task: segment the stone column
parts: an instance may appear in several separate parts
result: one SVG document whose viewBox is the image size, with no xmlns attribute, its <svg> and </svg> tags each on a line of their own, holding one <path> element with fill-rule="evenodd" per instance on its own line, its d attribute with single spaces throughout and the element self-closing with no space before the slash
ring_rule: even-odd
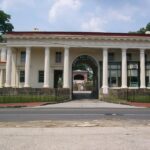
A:
<svg viewBox="0 0 150 150">
<path fill-rule="evenodd" d="M 49 88 L 50 78 L 49 79 L 50 69 L 50 52 L 49 47 L 46 47 L 45 50 L 45 58 L 44 62 L 45 60 L 44 67 L 44 86 L 42 87 Z"/>
<path fill-rule="evenodd" d="M 126 49 L 122 49 L 122 88 L 127 88 L 127 56 L 126 52 L 127 50 Z"/>
<path fill-rule="evenodd" d="M 63 79 L 63 88 L 69 88 L 69 48 L 67 47 L 65 47 L 64 52 L 64 66 Z"/>
<path fill-rule="evenodd" d="M 11 87 L 17 87 L 17 83 L 16 85 L 17 79 L 17 74 L 16 61 L 16 50 L 12 50 L 12 63 L 11 68 L 12 66 L 11 77 Z"/>
<path fill-rule="evenodd" d="M 0 88 L 3 87 L 3 69 L 1 69 L 0 72 Z"/>
<path fill-rule="evenodd" d="M 25 82 L 24 87 L 30 87 L 30 63 L 31 59 L 30 61 L 31 57 L 31 48 L 30 47 L 26 47 L 26 53 L 25 66 Z"/>
<path fill-rule="evenodd" d="M 146 50 L 142 49 L 140 51 L 140 88 L 145 88 L 146 87 L 145 84 L 145 51 Z"/>
<path fill-rule="evenodd" d="M 103 94 L 108 94 L 108 50 L 109 49 L 105 48 L 103 50 L 103 87 L 102 85 L 103 90 Z"/>
<path fill-rule="evenodd" d="M 3 47 L 1 50 L 1 62 L 6 62 L 7 55 L 7 51 L 6 47 Z"/>
<path fill-rule="evenodd" d="M 11 85 L 11 64 L 12 60 L 11 62 L 12 56 L 12 51 L 10 47 L 8 47 L 7 52 L 7 56 L 6 69 L 6 80 L 5 87 L 10 87 Z"/>
</svg>

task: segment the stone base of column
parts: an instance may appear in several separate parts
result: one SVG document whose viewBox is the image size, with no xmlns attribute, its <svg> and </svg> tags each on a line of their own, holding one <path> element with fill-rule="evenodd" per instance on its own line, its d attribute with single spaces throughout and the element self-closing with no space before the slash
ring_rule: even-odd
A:
<svg viewBox="0 0 150 150">
<path fill-rule="evenodd" d="M 30 85 L 24 85 L 24 88 L 30 88 Z"/>
<path fill-rule="evenodd" d="M 7 84 L 6 83 L 4 87 L 11 87 L 11 85 Z"/>
<path fill-rule="evenodd" d="M 146 89 L 146 87 L 144 86 L 140 86 L 140 89 Z"/>
<path fill-rule="evenodd" d="M 120 87 L 123 89 L 127 89 L 129 87 L 125 86 Z"/>
<path fill-rule="evenodd" d="M 102 87 L 103 91 L 103 94 L 108 94 L 108 87 Z"/>
<path fill-rule="evenodd" d="M 50 86 L 48 85 L 44 85 L 43 88 L 50 88 Z"/>
</svg>

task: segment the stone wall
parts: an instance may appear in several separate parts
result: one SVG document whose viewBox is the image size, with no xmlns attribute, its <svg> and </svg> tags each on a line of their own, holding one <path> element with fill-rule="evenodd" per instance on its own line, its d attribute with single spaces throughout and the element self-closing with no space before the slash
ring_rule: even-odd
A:
<svg viewBox="0 0 150 150">
<path fill-rule="evenodd" d="M 109 93 L 108 95 L 104 95 L 101 93 L 102 94 L 101 98 L 102 100 L 113 99 L 115 98 L 118 99 L 128 100 L 130 96 L 130 99 L 132 96 L 134 100 L 134 97 L 139 96 L 149 96 L 150 98 L 150 89 L 109 89 Z"/>
<path fill-rule="evenodd" d="M 0 96 L 7 96 L 11 95 L 9 96 L 18 95 L 29 95 L 33 96 L 31 95 L 42 96 L 62 96 L 68 98 L 66 99 L 70 99 L 70 94 L 71 96 L 70 89 L 66 88 L 59 88 L 61 89 L 57 88 L 59 89 L 53 88 L 0 88 Z"/>
</svg>

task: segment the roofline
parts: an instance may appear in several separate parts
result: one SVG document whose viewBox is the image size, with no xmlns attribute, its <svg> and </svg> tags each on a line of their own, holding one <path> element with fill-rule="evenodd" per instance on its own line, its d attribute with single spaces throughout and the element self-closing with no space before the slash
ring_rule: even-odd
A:
<svg viewBox="0 0 150 150">
<path fill-rule="evenodd" d="M 141 37 L 150 37 L 150 34 L 146 34 L 130 33 L 120 33 L 104 32 L 72 32 L 56 31 L 49 32 L 41 31 L 16 31 L 12 32 L 7 32 L 6 35 L 37 35 L 39 34 L 44 35 L 42 34 L 49 35 L 79 35 L 83 36 L 81 35 L 94 36 L 123 36 L 134 37 L 132 36 Z"/>
</svg>

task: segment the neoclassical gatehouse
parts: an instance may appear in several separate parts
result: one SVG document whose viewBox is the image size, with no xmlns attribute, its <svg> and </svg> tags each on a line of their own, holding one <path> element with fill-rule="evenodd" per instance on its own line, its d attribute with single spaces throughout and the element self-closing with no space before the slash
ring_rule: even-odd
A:
<svg viewBox="0 0 150 150">
<path fill-rule="evenodd" d="M 93 89 L 97 91 L 97 95 L 102 88 L 102 94 L 108 94 L 110 89 L 120 89 L 120 90 L 128 88 L 131 89 L 150 89 L 150 34 L 139 34 L 117 33 L 81 32 L 10 32 L 3 36 L 6 42 L 0 44 L 0 87 L 3 88 L 7 87 L 18 88 L 25 88 L 29 87 L 34 88 L 58 88 L 58 80 L 62 79 L 62 88 L 70 88 L 72 92 L 72 67 L 78 63 L 86 63 L 93 68 L 94 75 L 93 84 L 94 82 Z"/>
</svg>

